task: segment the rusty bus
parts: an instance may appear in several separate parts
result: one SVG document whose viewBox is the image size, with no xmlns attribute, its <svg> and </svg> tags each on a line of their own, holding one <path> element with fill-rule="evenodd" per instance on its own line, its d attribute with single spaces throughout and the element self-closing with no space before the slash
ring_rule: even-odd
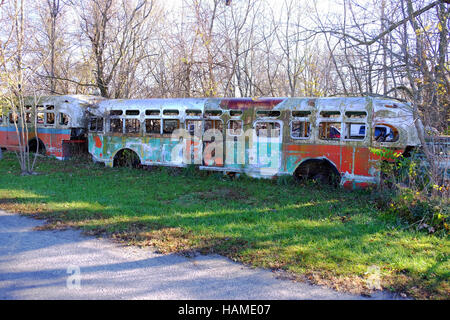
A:
<svg viewBox="0 0 450 320">
<path fill-rule="evenodd" d="M 54 96 L 42 97 L 36 100 L 30 96 L 25 99 L 25 114 L 28 131 L 28 147 L 31 152 L 38 150 L 40 153 L 53 156 L 59 159 L 65 159 L 69 157 L 74 146 L 86 144 L 87 106 L 99 100 L 99 97 L 75 95 L 68 95 L 64 96 Z M 5 108 L 0 111 L 0 147 L 13 151 L 19 149 L 19 142 L 14 121 L 18 121 L 19 117 L 12 111 Z"/>
<path fill-rule="evenodd" d="M 301 178 L 310 178 L 330 183 L 335 183 L 349 189 L 369 186 L 379 182 L 379 173 L 376 164 L 381 158 L 370 152 L 370 148 L 385 148 L 405 155 L 420 144 L 413 118 L 411 105 L 394 100 L 371 97 L 337 98 L 228 98 L 107 100 L 91 105 L 88 132 L 88 149 L 94 160 L 109 166 L 119 165 L 125 155 L 132 157 L 135 165 L 158 165 L 183 167 L 194 164 L 203 170 L 211 170 L 235 173 L 246 173 L 251 176 L 268 178 L 283 175 L 291 175 Z"/>
</svg>

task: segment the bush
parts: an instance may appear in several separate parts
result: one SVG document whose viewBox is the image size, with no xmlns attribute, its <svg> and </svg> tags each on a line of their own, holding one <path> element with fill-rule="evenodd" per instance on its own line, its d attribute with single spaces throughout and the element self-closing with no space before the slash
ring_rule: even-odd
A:
<svg viewBox="0 0 450 320">
<path fill-rule="evenodd" d="M 381 162 L 379 167 L 381 175 L 380 187 L 376 190 L 372 197 L 376 205 L 390 215 L 397 217 L 406 224 L 408 228 L 412 228 L 430 233 L 441 232 L 439 233 L 448 234 L 450 221 L 449 214 L 449 198 L 450 188 L 447 186 L 434 184 L 432 176 L 427 167 L 422 164 L 419 160 L 415 160 L 414 154 L 409 157 L 405 157 L 400 154 L 395 154 L 391 151 L 377 149 L 370 151 L 387 160 Z"/>
</svg>

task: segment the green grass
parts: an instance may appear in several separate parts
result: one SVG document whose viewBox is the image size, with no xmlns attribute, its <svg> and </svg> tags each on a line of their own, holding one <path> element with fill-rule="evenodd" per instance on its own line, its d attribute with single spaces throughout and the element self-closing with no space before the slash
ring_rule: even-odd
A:
<svg viewBox="0 0 450 320">
<path fill-rule="evenodd" d="M 231 179 L 219 174 L 167 168 L 144 169 L 105 168 L 88 160 L 74 161 L 59 161 L 47 158 L 40 160 L 36 169 L 41 174 L 33 176 L 21 176 L 15 155 L 6 152 L 0 163 L 0 208 L 47 219 L 49 223 L 46 228 L 77 227 L 90 234 L 103 234 L 128 244 L 156 246 L 160 251 L 188 253 L 194 250 L 203 253 L 218 253 L 249 265 L 288 271 L 292 277 L 330 286 L 338 290 L 361 293 L 369 293 L 368 272 L 373 265 L 379 268 L 382 288 L 418 298 L 449 299 L 450 242 L 448 236 L 437 236 L 408 230 L 395 218 L 377 210 L 371 200 L 371 193 L 362 191 L 354 192 L 324 188 L 312 185 L 294 185 L 288 178 L 276 181 L 245 178 Z"/>
</svg>

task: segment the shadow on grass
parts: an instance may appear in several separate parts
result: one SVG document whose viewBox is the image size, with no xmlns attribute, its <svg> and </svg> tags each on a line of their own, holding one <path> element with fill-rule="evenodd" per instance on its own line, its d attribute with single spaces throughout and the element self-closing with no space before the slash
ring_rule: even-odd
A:
<svg viewBox="0 0 450 320">
<path fill-rule="evenodd" d="M 96 165 L 61 163 L 49 161 L 41 164 L 44 175 L 24 178 L 0 172 L 0 206 L 11 211 L 33 214 L 38 210 L 40 218 L 49 219 L 49 229 L 67 226 L 81 228 L 89 234 L 107 234 L 116 240 L 130 244 L 155 246 L 164 252 L 177 252 L 189 255 L 194 251 L 205 253 L 217 253 L 244 262 L 276 269 L 289 269 L 298 267 L 303 270 L 324 270 L 341 274 L 365 273 L 361 266 L 379 265 L 389 266 L 389 261 L 382 255 L 400 253 L 405 249 L 386 238 L 367 241 L 374 235 L 386 233 L 386 224 L 370 208 L 368 193 L 360 192 L 350 193 L 343 190 L 327 189 L 316 186 L 305 186 L 282 185 L 275 181 L 244 179 L 233 180 L 216 175 L 194 176 L 191 171 L 185 174 L 164 168 L 150 170 L 110 169 Z M 21 189 L 35 197 L 20 197 Z M 17 194 L 6 198 L 5 190 Z"/>
</svg>

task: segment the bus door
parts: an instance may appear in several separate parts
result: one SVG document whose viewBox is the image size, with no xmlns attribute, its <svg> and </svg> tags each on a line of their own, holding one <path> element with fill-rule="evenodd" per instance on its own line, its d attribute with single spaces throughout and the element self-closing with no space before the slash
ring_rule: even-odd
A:
<svg viewBox="0 0 450 320">
<path fill-rule="evenodd" d="M 202 155 L 203 151 L 202 144 L 203 122 L 202 120 L 186 120 L 185 124 L 186 126 L 186 130 L 189 134 L 190 138 L 186 140 L 186 144 L 185 149 L 187 154 L 184 155 L 184 162 L 187 164 L 191 164 L 202 165 Z"/>
<path fill-rule="evenodd" d="M 252 157 L 254 162 L 254 166 L 258 167 L 261 175 L 274 175 L 280 171 L 282 163 L 282 132 L 283 122 L 274 120 L 271 121 L 259 120 L 254 122 L 253 139 L 253 153 Z"/>
</svg>

